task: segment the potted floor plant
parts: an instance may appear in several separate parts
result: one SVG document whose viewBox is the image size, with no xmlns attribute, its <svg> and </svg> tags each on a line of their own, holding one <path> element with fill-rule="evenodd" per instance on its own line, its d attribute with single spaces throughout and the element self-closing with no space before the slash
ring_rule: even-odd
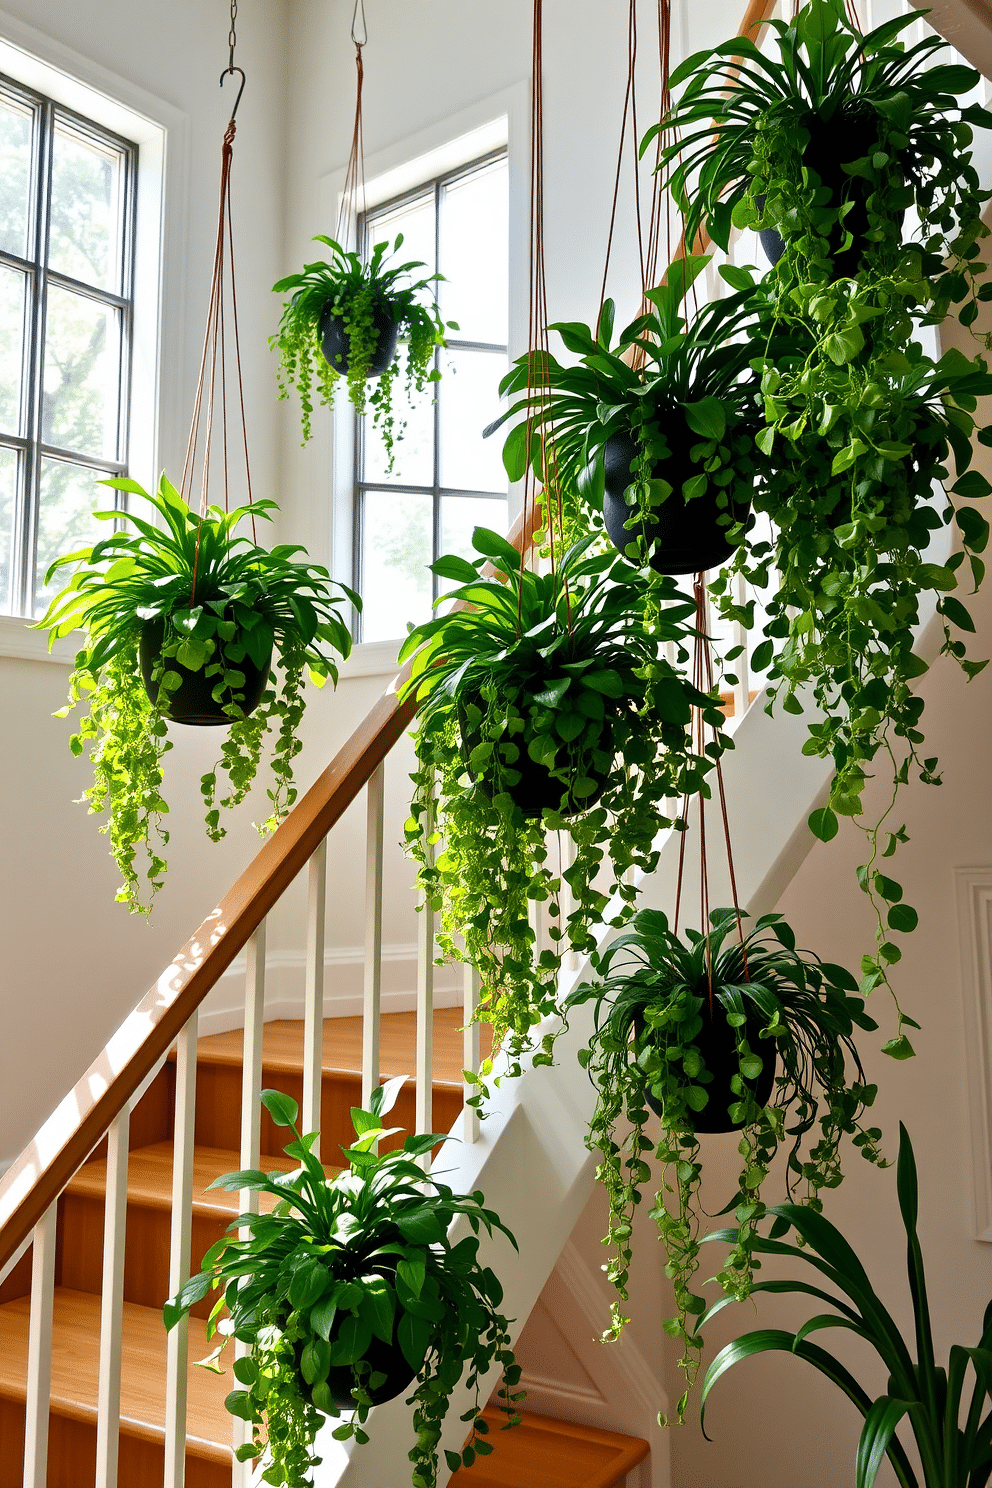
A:
<svg viewBox="0 0 992 1488">
<path fill-rule="evenodd" d="M 767 244 L 779 266 L 784 303 L 797 286 L 864 275 L 862 304 L 873 310 L 871 279 L 891 280 L 887 292 L 925 303 L 940 319 L 952 304 L 962 304 L 961 319 L 969 325 L 976 317 L 977 244 L 988 232 L 980 217 L 989 193 L 981 188 L 970 150 L 974 128 L 992 128 L 992 115 L 975 103 L 962 105 L 961 97 L 979 84 L 979 74 L 967 66 L 942 60 L 947 44 L 934 34 L 908 45 L 902 38 L 916 16 L 898 16 L 863 34 L 848 17 L 843 0 L 808 0 L 790 20 L 769 20 L 776 46 L 767 54 L 750 37 L 737 37 L 688 58 L 671 76 L 672 88 L 685 86 L 667 118 L 649 132 L 645 145 L 662 130 L 667 141 L 660 164 L 684 217 L 687 242 L 704 226 L 725 251 L 733 225 L 779 236 Z M 903 243 L 904 216 L 914 207 L 919 226 L 912 240 Z"/>
<path fill-rule="evenodd" d="M 566 950 L 586 954 L 612 894 L 619 895 L 619 918 L 629 917 L 636 894 L 631 869 L 652 870 L 658 859 L 657 837 L 670 823 L 670 799 L 701 789 L 714 755 L 693 755 L 688 729 L 691 705 L 702 706 L 722 748 L 720 704 L 692 687 L 677 668 L 658 653 L 670 641 L 684 662 L 695 602 L 679 594 L 672 579 L 659 579 L 659 611 L 647 617 L 639 573 L 616 554 L 596 550 L 592 534 L 558 557 L 552 573 L 522 568 L 520 553 L 496 533 L 477 527 L 473 539 L 479 558 L 442 557 L 434 571 L 457 586 L 444 599 L 465 603 L 412 630 L 400 658 L 414 658 L 406 693 L 418 696 L 416 790 L 407 835 L 425 893 L 441 912 L 439 946 L 446 955 L 473 962 L 482 974 L 482 1015 L 516 1071 L 541 1019 L 557 1010 L 557 977 Z M 560 873 L 549 853 L 549 832 L 572 841 L 575 859 Z M 538 949 L 529 914 L 536 903 L 546 907 L 552 945 Z M 554 1034 L 544 1036 L 537 1060 L 548 1062 Z"/>
<path fill-rule="evenodd" d="M 306 672 L 319 685 L 338 676 L 335 656 L 348 657 L 352 636 L 338 609 L 348 600 L 360 608 L 359 597 L 331 580 L 325 568 L 298 558 L 299 546 L 280 545 L 268 550 L 237 531 L 246 520 L 270 520 L 276 504 L 265 499 L 229 512 L 211 506 L 201 518 L 163 475 L 154 495 L 129 478 L 114 478 L 103 483 L 149 503 L 152 519 L 121 509 L 96 514 L 126 526 L 91 547 L 63 556 L 52 565 L 45 582 L 67 568 L 72 573 L 39 622 L 53 641 L 82 629 L 84 636 L 70 681 L 70 702 L 58 716 L 67 716 L 80 704 L 85 710 L 70 744 L 75 755 L 89 747 L 95 782 L 83 795 L 93 813 L 110 813 L 104 828 L 124 882 L 116 897 L 134 911 L 148 912 L 136 862 L 139 849 L 147 851 L 146 878 L 152 896 L 161 887 L 166 869 L 162 757 L 172 748 L 168 723 L 223 726 L 227 731 L 217 766 L 201 779 L 208 835 L 216 841 L 225 835 L 219 810 L 242 802 L 256 777 L 266 733 L 277 728 L 271 763 L 270 814 L 261 831 L 274 829 L 296 799 L 292 762 L 301 747 L 298 732 L 305 708 L 303 689 Z M 273 652 L 282 670 L 279 684 L 271 670 Z M 217 775 L 228 777 L 220 796 Z"/>
<path fill-rule="evenodd" d="M 875 1290 L 854 1249 L 839 1230 L 819 1213 L 788 1203 L 768 1211 L 775 1218 L 768 1237 L 756 1237 L 753 1250 L 812 1269 L 811 1281 L 790 1277 L 755 1281 L 752 1292 L 811 1294 L 832 1310 L 821 1309 L 797 1330 L 763 1329 L 747 1333 L 721 1349 L 708 1368 L 702 1390 L 703 1426 L 707 1399 L 717 1382 L 738 1363 L 768 1351 L 788 1352 L 807 1362 L 841 1389 L 864 1418 L 855 1463 L 855 1488 L 872 1488 L 883 1461 L 888 1461 L 901 1488 L 985 1488 L 992 1476 L 992 1301 L 986 1309 L 977 1346 L 951 1345 L 946 1367 L 937 1363 L 926 1286 L 924 1260 L 917 1232 L 918 1180 L 912 1143 L 901 1123 L 896 1187 L 907 1240 L 907 1273 L 914 1327 L 914 1338 L 907 1339 Z M 853 1331 L 875 1351 L 887 1380 L 884 1392 L 873 1398 L 847 1366 L 811 1338 L 829 1328 Z M 919 1469 L 909 1456 L 897 1433 L 907 1427 L 917 1449 Z M 728 1301 L 720 1298 L 699 1321 L 701 1327 Z M 732 1241 L 733 1231 L 717 1231 L 705 1240 Z M 797 1244 L 783 1239 L 793 1229 Z M 835 1291 L 822 1290 L 826 1281 Z"/>
<path fill-rule="evenodd" d="M 733 1212 L 732 1250 L 718 1278 L 727 1296 L 742 1298 L 751 1292 L 758 1223 L 765 1211 L 762 1188 L 779 1147 L 788 1148 L 787 1185 L 804 1185 L 806 1205 L 818 1210 L 820 1192 L 841 1182 L 841 1138 L 846 1133 L 869 1161 L 881 1164 L 878 1129 L 863 1126 L 862 1117 L 877 1091 L 867 1083 L 853 1038 L 854 1028 L 874 1030 L 851 974 L 796 948 L 795 936 L 780 914 L 763 915 L 745 935 L 735 909 L 713 910 L 708 931 L 676 934 L 663 913 L 644 909 L 593 963 L 601 979 L 573 991 L 566 1010 L 591 1001 L 595 1008 L 595 1033 L 580 1057 L 598 1093 L 587 1144 L 601 1154 L 597 1175 L 609 1196 L 608 1275 L 616 1291 L 608 1339 L 618 1337 L 625 1325 L 634 1214 L 652 1170 L 647 1160 L 652 1154 L 660 1172 L 654 1216 L 674 1289 L 676 1315 L 665 1322 L 666 1331 L 680 1342 L 687 1388 L 676 1409 L 680 1421 L 698 1365 L 699 1335 L 687 1325 L 706 1308 L 692 1283 L 699 1264 L 698 1193 L 704 1166 L 703 1133 L 740 1131 L 738 1189 L 723 1212 Z"/>
<path fill-rule="evenodd" d="M 304 445 L 310 439 L 315 395 L 321 405 L 332 406 L 339 379 L 345 378 L 351 403 L 360 416 L 370 405 L 381 432 L 391 471 L 395 444 L 401 432 L 394 410 L 394 385 L 401 371 L 400 341 L 405 343 L 406 354 L 403 373 L 407 393 L 420 392 L 440 375 L 435 367 L 435 347 L 442 345 L 445 326 L 438 313 L 433 286 L 441 277 L 437 272 L 413 281 L 411 271 L 425 267 L 422 262 L 392 263 L 387 241 L 375 245 L 368 263 L 324 234 L 313 239 L 331 249 L 331 260 L 306 264 L 301 272 L 284 277 L 273 286 L 275 294 L 290 295 L 283 308 L 279 329 L 269 342 L 280 354 L 279 377 L 280 397 L 286 397 L 294 384 L 300 397 Z M 404 240 L 400 233 L 391 248 L 397 254 Z"/>
<path fill-rule="evenodd" d="M 521 479 L 530 459 L 542 481 L 552 472 L 567 501 L 581 503 L 580 523 L 602 519 L 615 546 L 633 561 L 666 574 L 688 574 L 725 564 L 744 537 L 755 483 L 765 458 L 754 442 L 761 424 L 758 380 L 748 364 L 754 353 L 747 343 L 749 283 L 687 315 L 685 297 L 709 260 L 703 254 L 672 262 L 661 285 L 645 294 L 651 308 L 624 329 L 611 349 L 614 320 L 613 301 L 605 301 L 597 333 L 577 322 L 552 326 L 577 362 L 564 364 L 551 355 L 533 352 L 517 360 L 502 384 L 502 394 L 520 398 L 486 432 L 517 419 L 504 445 L 504 461 L 511 480 Z"/>
<path fill-rule="evenodd" d="M 469 1443 L 461 1453 L 446 1452 L 450 1470 L 491 1452 L 480 1384 L 494 1363 L 501 1366 L 508 1425 L 519 1421 L 511 1391 L 521 1376 L 509 1346 L 508 1320 L 499 1313 L 503 1293 L 496 1275 L 478 1259 L 479 1232 L 511 1234 L 477 1193 L 463 1198 L 425 1172 L 419 1163 L 443 1137 L 435 1133 L 406 1138 L 401 1147 L 379 1156 L 378 1141 L 398 1131 L 383 1124 L 405 1076 L 374 1089 L 367 1110 L 352 1110 L 356 1141 L 344 1151 L 348 1166 L 336 1178 L 328 1178 L 312 1150 L 318 1134 L 299 1134 L 297 1102 L 275 1089 L 262 1092 L 262 1102 L 276 1124 L 293 1131 L 285 1153 L 300 1164 L 293 1172 L 241 1171 L 223 1175 L 211 1187 L 268 1194 L 277 1201 L 271 1213 L 240 1215 L 203 1259 L 203 1267 L 164 1308 L 168 1329 L 212 1290 L 220 1293 L 207 1325 L 210 1337 L 220 1332 L 223 1341 L 205 1363 L 214 1369 L 232 1336 L 248 1348 L 232 1365 L 237 1386 L 225 1400 L 230 1414 L 252 1424 L 252 1440 L 235 1451 L 238 1459 L 264 1462 L 263 1482 L 305 1488 L 321 1460 L 313 1446 L 326 1417 L 347 1417 L 332 1433 L 337 1440 L 369 1441 L 364 1427 L 371 1407 L 410 1390 L 414 1407 L 413 1488 L 436 1488 L 439 1443 L 450 1396 L 466 1369 L 476 1399 Z M 457 1217 L 466 1217 L 474 1233 L 453 1244 L 449 1230 Z"/>
</svg>

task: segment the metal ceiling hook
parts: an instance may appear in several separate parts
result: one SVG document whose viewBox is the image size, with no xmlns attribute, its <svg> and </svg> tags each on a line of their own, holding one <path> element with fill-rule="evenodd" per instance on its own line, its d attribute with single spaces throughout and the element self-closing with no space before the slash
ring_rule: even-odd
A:
<svg viewBox="0 0 992 1488">
<path fill-rule="evenodd" d="M 233 65 L 225 69 L 220 76 L 220 86 L 223 87 L 224 81 L 227 76 L 235 73 L 240 74 L 241 80 L 239 90 L 230 117 L 233 122 L 237 112 L 245 86 L 246 80 L 245 71 L 241 68 Z"/>
</svg>

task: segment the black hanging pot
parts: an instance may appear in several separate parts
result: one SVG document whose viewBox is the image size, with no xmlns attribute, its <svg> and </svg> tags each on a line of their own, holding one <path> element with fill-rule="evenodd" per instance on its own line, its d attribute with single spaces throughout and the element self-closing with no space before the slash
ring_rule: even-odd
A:
<svg viewBox="0 0 992 1488">
<path fill-rule="evenodd" d="M 219 679 L 216 674 L 207 676 L 204 668 L 193 671 L 182 665 L 173 656 L 166 660 L 166 670 L 177 672 L 183 678 L 179 688 L 169 694 L 163 709 L 164 715 L 171 722 L 194 726 L 229 726 L 233 720 L 224 710 L 224 704 L 236 703 L 246 717 L 254 712 L 260 704 L 268 682 L 271 659 L 271 648 L 265 666 L 260 668 L 248 657 L 228 665 L 244 674 L 244 685 L 237 693 L 226 688 L 219 703 L 212 695 Z M 151 620 L 143 626 L 139 643 L 139 661 L 146 693 L 154 706 L 158 703 L 159 683 L 153 679 L 153 673 L 160 656 L 163 642 L 164 624 L 162 620 Z"/>
<path fill-rule="evenodd" d="M 744 519 L 750 508 L 750 500 L 721 509 L 717 504 L 717 489 L 711 482 L 706 493 L 687 502 L 682 495 L 682 485 L 700 471 L 689 459 L 689 449 L 700 440 L 683 422 L 664 432 L 674 453 L 651 469 L 651 477 L 667 480 L 674 488 L 668 498 L 640 521 L 640 530 L 646 544 L 653 545 L 649 565 L 660 573 L 671 575 L 695 574 L 725 564 L 737 550 L 726 536 L 730 526 Z M 632 464 L 638 453 L 637 442 L 628 432 L 613 435 L 604 446 L 605 484 L 603 514 L 610 539 L 621 554 L 638 536 L 637 527 L 626 527 L 636 509 L 627 505 L 624 494 L 633 479 Z M 673 414 L 673 420 L 680 420 L 680 414 Z"/>
<path fill-rule="evenodd" d="M 802 154 L 802 164 L 818 176 L 821 185 L 830 191 L 830 207 L 838 207 L 845 197 L 853 203 L 841 224 L 837 223 L 831 231 L 829 241 L 833 264 L 831 279 L 854 277 L 858 272 L 868 244 L 868 199 L 874 189 L 873 184 L 861 177 L 848 175 L 843 165 L 864 157 L 879 146 L 877 116 L 869 107 L 841 110 L 828 122 L 813 114 L 802 120 L 811 137 Z M 786 242 L 776 229 L 764 229 L 759 234 L 762 248 L 772 265 L 776 264 L 785 250 Z M 848 231 L 853 241 L 845 251 L 839 251 L 839 246 Z M 894 218 L 901 227 L 905 213 L 899 209 Z M 762 209 L 763 199 L 758 197 L 757 204 Z"/>
<path fill-rule="evenodd" d="M 509 794 L 526 819 L 539 819 L 545 809 L 560 811 L 564 817 L 573 817 L 587 810 L 600 799 L 609 781 L 609 774 L 589 770 L 587 778 L 595 780 L 596 788 L 591 794 L 580 797 L 572 796 L 570 789 L 544 765 L 529 758 L 525 735 L 513 735 L 512 740 L 519 750 L 519 757 L 512 763 L 503 767 L 518 772 L 521 778 L 514 784 L 505 783 L 498 778 L 498 767 L 492 760 L 478 773 L 468 765 L 472 752 L 483 740 L 478 727 L 470 724 L 464 706 L 459 701 L 458 714 L 463 753 L 472 780 L 487 800 L 502 792 Z M 607 722 L 601 734 L 601 749 L 612 757 L 612 730 Z M 479 699 L 476 706 L 485 707 Z"/>
<path fill-rule="evenodd" d="M 332 306 L 328 305 L 322 313 L 319 327 L 323 354 L 332 369 L 342 375 L 346 375 L 349 369 L 350 340 L 343 319 L 332 312 Z M 373 308 L 373 324 L 378 336 L 367 377 L 376 377 L 387 371 L 395 359 L 400 329 L 399 321 L 392 318 L 384 306 L 378 305 Z"/>
<path fill-rule="evenodd" d="M 410 1367 L 396 1338 L 396 1319 L 394 1314 L 391 1339 L 389 1343 L 374 1334 L 362 1358 L 370 1367 L 370 1372 L 386 1376 L 384 1382 L 373 1389 L 368 1385 L 369 1373 L 363 1376 L 363 1386 L 374 1405 L 380 1405 L 403 1393 L 412 1383 L 419 1371 Z M 356 1407 L 353 1395 L 354 1373 L 351 1365 L 331 1366 L 326 1380 L 333 1405 L 340 1411 L 351 1411 Z M 294 1350 L 299 1377 L 298 1386 L 305 1399 L 313 1404 L 312 1387 L 303 1378 L 301 1364 L 304 1342 L 299 1339 Z M 396 1272 L 396 1257 L 385 1257 L 364 1269 L 370 1273 L 378 1273 L 394 1281 Z M 348 1312 L 338 1314 L 332 1325 L 328 1341 L 333 1349 L 345 1319 L 352 1315 Z"/>
<path fill-rule="evenodd" d="M 737 1046 L 740 1030 L 730 1027 L 723 1004 L 714 996 L 712 1017 L 705 991 L 701 1014 L 703 1025 L 694 1042 L 713 1081 L 705 1085 L 709 1100 L 703 1110 L 688 1113 L 695 1131 L 701 1134 L 713 1134 L 740 1130 L 744 1123 L 731 1121 L 728 1111 L 741 1100 L 731 1087 L 731 1079 L 740 1076 Z M 762 1022 L 750 1015 L 742 1029 L 749 1046 L 762 1060 L 762 1070 L 755 1080 L 743 1080 L 758 1106 L 766 1106 L 773 1092 L 777 1056 L 774 1041 L 759 1039 Z M 644 1096 L 647 1106 L 657 1115 L 663 1115 L 662 1103 L 647 1089 Z M 635 1031 L 639 1036 L 645 1029 L 644 1019 L 638 1015 L 634 1020 Z"/>
</svg>

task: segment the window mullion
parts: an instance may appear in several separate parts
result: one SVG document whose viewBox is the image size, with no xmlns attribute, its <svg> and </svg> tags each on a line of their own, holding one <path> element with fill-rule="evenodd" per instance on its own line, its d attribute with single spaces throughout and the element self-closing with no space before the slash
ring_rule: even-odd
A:
<svg viewBox="0 0 992 1488">
<path fill-rule="evenodd" d="M 36 183 L 34 225 L 32 293 L 28 354 L 27 403 L 27 433 L 30 444 L 25 460 L 22 485 L 23 503 L 18 526 L 20 567 L 16 592 L 18 608 L 21 614 L 34 615 L 34 574 L 40 492 L 43 415 L 44 354 L 47 296 L 46 266 L 48 253 L 50 220 L 54 105 L 46 100 L 39 110 L 38 146 L 35 159 Z"/>
</svg>

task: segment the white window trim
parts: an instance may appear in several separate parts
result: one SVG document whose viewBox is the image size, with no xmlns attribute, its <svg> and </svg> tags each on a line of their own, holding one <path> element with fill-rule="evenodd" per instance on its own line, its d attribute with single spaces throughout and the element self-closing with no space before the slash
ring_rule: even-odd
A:
<svg viewBox="0 0 992 1488">
<path fill-rule="evenodd" d="M 509 184 L 509 361 L 525 353 L 527 346 L 529 275 L 529 188 L 530 154 L 529 83 L 521 82 L 366 157 L 366 205 L 370 209 L 497 149 L 506 147 Z M 314 436 L 320 468 L 328 472 L 325 526 L 316 538 L 334 578 L 349 585 L 353 582 L 354 421 L 348 400 L 337 399 L 332 419 L 315 420 Z M 344 165 L 320 178 L 314 199 L 317 214 L 308 237 L 334 229 L 347 173 Z M 393 676 L 396 671 L 395 656 L 401 637 L 394 640 L 364 643 L 354 648 L 351 675 Z M 520 486 L 509 487 L 509 513 L 512 521 L 521 504 Z"/>
<path fill-rule="evenodd" d="M 188 195 L 189 115 L 0 9 L 0 72 L 138 144 L 134 303 L 130 412 L 129 469 L 133 477 L 149 487 L 156 483 L 161 449 L 177 449 L 181 446 L 183 418 L 180 381 L 185 274 L 184 227 Z M 71 665 L 79 646 L 72 638 L 58 643 L 49 654 L 47 637 L 18 617 L 0 617 L 0 656 Z"/>
</svg>

